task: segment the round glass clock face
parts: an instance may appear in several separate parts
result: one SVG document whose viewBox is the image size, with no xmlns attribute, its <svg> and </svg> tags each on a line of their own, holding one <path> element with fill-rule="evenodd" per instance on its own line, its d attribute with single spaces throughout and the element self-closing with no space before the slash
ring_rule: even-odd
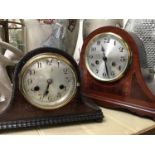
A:
<svg viewBox="0 0 155 155">
<path fill-rule="evenodd" d="M 124 40 L 119 36 L 113 33 L 101 33 L 92 38 L 88 44 L 86 48 L 85 59 L 86 66 L 90 74 L 96 79 L 100 81 L 108 82 L 112 82 L 117 80 L 121 78 L 124 74 L 128 68 L 131 58 L 131 53 L 128 46 Z"/>
<path fill-rule="evenodd" d="M 55 109 L 63 106 L 69 102 L 74 96 L 77 90 L 77 76 L 73 66 L 72 65 L 66 58 L 60 55 L 51 53 L 42 53 L 44 54 L 39 54 L 33 57 L 26 63 L 22 69 L 19 77 L 19 81 L 20 89 L 25 98 L 33 105 L 42 109 Z"/>
</svg>

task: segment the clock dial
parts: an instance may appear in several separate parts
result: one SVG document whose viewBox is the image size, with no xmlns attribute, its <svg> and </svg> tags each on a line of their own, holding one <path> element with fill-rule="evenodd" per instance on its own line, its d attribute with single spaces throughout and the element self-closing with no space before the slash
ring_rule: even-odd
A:
<svg viewBox="0 0 155 155">
<path fill-rule="evenodd" d="M 131 58 L 131 54 L 130 50 L 128 46 L 123 39 L 119 36 L 113 33 L 101 33 L 92 38 L 88 44 L 86 49 L 85 58 L 85 62 L 88 70 L 91 75 L 96 79 L 101 81 L 110 82 L 115 81 L 119 79 L 123 76 L 129 65 L 130 60 Z"/>
<path fill-rule="evenodd" d="M 20 77 L 20 89 L 22 93 L 29 102 L 35 106 L 44 109 L 53 109 L 61 107 L 68 103 L 74 96 L 77 90 L 78 83 L 77 80 L 77 76 L 72 65 L 71 64 L 67 59 L 62 56 L 61 56 L 57 54 L 45 53 L 43 54 L 39 54 L 31 58 L 24 66 L 21 72 Z"/>
</svg>

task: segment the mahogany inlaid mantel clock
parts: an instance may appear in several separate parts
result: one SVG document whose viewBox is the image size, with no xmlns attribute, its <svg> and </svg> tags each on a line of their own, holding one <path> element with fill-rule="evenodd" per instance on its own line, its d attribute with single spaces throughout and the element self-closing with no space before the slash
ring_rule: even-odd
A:
<svg viewBox="0 0 155 155">
<path fill-rule="evenodd" d="M 128 32 L 122 29 L 115 27 L 109 26 L 100 28 L 94 31 L 86 37 L 83 44 L 80 59 L 80 67 L 82 78 L 82 89 L 83 95 L 92 99 L 101 106 L 111 108 L 122 109 L 127 110 L 141 116 L 146 116 L 155 119 L 155 96 L 148 87 L 145 81 L 149 79 L 151 76 L 150 72 L 146 73 L 148 68 L 145 68 L 147 62 L 145 49 L 140 39 L 133 33 Z"/>
</svg>

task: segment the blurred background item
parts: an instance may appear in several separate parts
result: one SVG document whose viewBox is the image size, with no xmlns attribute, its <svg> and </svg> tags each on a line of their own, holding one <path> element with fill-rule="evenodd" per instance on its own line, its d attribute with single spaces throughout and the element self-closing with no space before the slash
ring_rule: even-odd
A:
<svg viewBox="0 0 155 155">
<path fill-rule="evenodd" d="M 155 96 L 155 19 L 128 19 L 125 26 L 125 30 L 129 31 L 130 33 L 134 33 L 142 42 L 145 49 L 145 53 L 146 53 L 145 55 L 141 49 L 141 53 L 139 53 L 140 58 L 140 62 L 141 70 L 143 77 L 148 87 Z M 148 63 L 143 63 L 145 61 Z"/>
<path fill-rule="evenodd" d="M 18 61 L 21 59 L 26 51 L 25 36 L 25 26 L 23 20 L 7 19 L 1 19 L 0 22 L 0 113 L 4 112 L 9 106 L 11 101 L 12 95 L 13 86 L 11 77 L 13 72 L 13 69 Z M 11 72 L 9 74 L 7 69 L 8 67 Z"/>
<path fill-rule="evenodd" d="M 75 49 L 77 41 L 79 30 L 79 20 L 71 19 L 37 19 L 39 20 L 33 19 L 25 20 L 24 21 L 26 27 L 27 45 L 27 51 L 40 47 L 46 47 L 44 46 L 51 47 L 52 47 L 60 49 L 68 53 L 72 56 L 73 56 Z"/>
<path fill-rule="evenodd" d="M 123 19 L 85 19 L 83 22 L 83 38 L 87 37 L 91 32 L 100 27 L 107 26 L 114 26 L 122 28 L 123 26 Z"/>
<path fill-rule="evenodd" d="M 25 52 L 26 54 L 26 39 L 25 28 L 24 21 L 19 19 L 1 19 L 0 22 L 0 42 L 1 40 L 0 49 L 0 54 L 4 55 L 4 56 L 13 61 L 18 61 Z M 10 48 L 7 48 L 8 47 Z M 13 51 L 10 51 L 11 50 Z"/>
</svg>

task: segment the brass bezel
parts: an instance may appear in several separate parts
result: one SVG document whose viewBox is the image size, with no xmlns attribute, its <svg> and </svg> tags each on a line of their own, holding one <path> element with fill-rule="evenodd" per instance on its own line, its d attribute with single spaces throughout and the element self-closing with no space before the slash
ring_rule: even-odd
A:
<svg viewBox="0 0 155 155">
<path fill-rule="evenodd" d="M 124 76 L 128 69 L 131 63 L 132 57 L 132 53 L 128 45 L 122 37 L 117 34 L 116 34 L 112 32 L 105 32 L 95 35 L 91 40 L 90 39 L 85 49 L 84 59 L 86 67 L 91 75 L 97 80 L 103 82 L 109 83 L 114 82 L 120 80 L 123 76 L 124 78 Z M 127 65 L 124 71 L 116 77 L 112 79 L 104 79 L 97 76 L 96 75 L 90 68 L 88 62 L 87 58 L 88 52 L 90 48 L 91 43 L 95 40 L 94 39 L 102 38 L 104 36 L 108 36 L 106 35 L 111 35 L 115 37 L 123 42 L 127 50 L 128 54 L 128 60 Z"/>
<path fill-rule="evenodd" d="M 78 77 L 77 79 L 77 74 L 74 67 L 73 66 L 65 57 L 60 55 L 61 54 L 51 53 L 43 53 L 36 55 L 31 58 L 26 63 L 23 67 L 20 73 L 19 74 L 19 89 L 27 101 L 34 106 L 38 108 L 46 110 L 57 109 L 62 107 L 69 103 L 75 96 L 77 91 L 77 87 L 79 86 Z M 41 105 L 33 101 L 33 98 L 32 100 L 28 94 L 27 94 L 25 89 L 24 88 L 24 82 L 23 78 L 24 76 L 27 72 L 29 67 L 37 61 L 40 60 L 45 59 L 47 58 L 55 58 L 60 60 L 68 64 L 71 69 L 72 70 L 75 81 L 75 85 L 74 89 L 70 95 L 63 103 L 61 102 L 56 106 L 47 105 L 49 106 L 45 105 Z"/>
</svg>

